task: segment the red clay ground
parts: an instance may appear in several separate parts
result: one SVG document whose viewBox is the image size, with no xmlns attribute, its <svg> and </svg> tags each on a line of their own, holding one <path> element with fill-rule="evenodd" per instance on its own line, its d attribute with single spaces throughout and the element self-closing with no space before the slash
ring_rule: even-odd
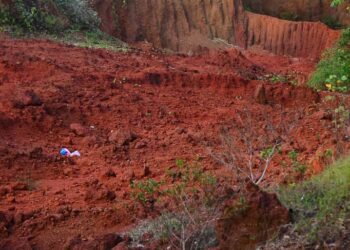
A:
<svg viewBox="0 0 350 250">
<path fill-rule="evenodd" d="M 210 143 L 214 148 L 218 146 L 218 132 L 221 126 L 231 124 L 238 111 L 248 108 L 253 116 L 257 131 L 262 118 L 266 113 L 276 125 L 282 115 L 285 123 L 294 125 L 289 136 L 283 143 L 281 155 L 277 156 L 266 177 L 265 186 L 272 186 L 296 177 L 296 173 L 290 166 L 282 167 L 281 160 L 286 158 L 289 151 L 295 148 L 300 154 L 298 159 L 309 166 L 308 174 L 320 170 L 319 161 L 311 162 L 317 154 L 335 146 L 331 112 L 325 98 L 326 93 L 315 93 L 308 89 L 279 83 L 268 83 L 254 79 L 272 72 L 282 73 L 295 72 L 301 84 L 313 68 L 315 62 L 284 57 L 240 52 L 234 49 L 193 57 L 177 55 L 165 55 L 150 49 L 137 49 L 127 53 L 121 53 L 78 48 L 46 41 L 32 40 L 11 40 L 4 38 L 0 41 L 0 229 L 1 243 L 10 240 L 32 246 L 36 249 L 60 249 L 72 237 L 80 234 L 87 240 L 108 232 L 121 232 L 148 215 L 141 209 L 132 209 L 134 202 L 130 194 L 130 181 L 151 178 L 164 179 L 166 169 L 173 166 L 176 158 L 191 160 L 200 156 L 202 167 L 220 177 L 230 179 L 231 174 L 222 166 L 213 162 L 207 153 L 206 144 Z M 59 157 L 60 147 L 81 151 L 82 156 L 71 161 Z M 256 90 L 262 83 L 266 93 L 263 103 L 256 96 Z M 116 174 L 108 173 L 109 168 Z"/>
</svg>

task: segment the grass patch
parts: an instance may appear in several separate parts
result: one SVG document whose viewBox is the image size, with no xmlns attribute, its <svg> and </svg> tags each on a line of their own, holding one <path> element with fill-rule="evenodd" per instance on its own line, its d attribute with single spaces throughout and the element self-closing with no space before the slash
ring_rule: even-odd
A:
<svg viewBox="0 0 350 250">
<path fill-rule="evenodd" d="M 259 76 L 258 79 L 259 80 L 267 81 L 274 84 L 277 83 L 283 83 L 290 84 L 294 86 L 297 86 L 298 84 L 296 78 L 296 74 L 293 72 L 287 74 L 281 75 L 283 74 L 277 74 L 273 73 L 264 75 L 263 76 Z"/>
<path fill-rule="evenodd" d="M 335 240 L 341 233 L 345 226 L 346 222 L 350 217 L 350 157 L 336 163 L 323 172 L 322 174 L 300 184 L 294 184 L 287 187 L 284 187 L 279 190 L 279 198 L 284 205 L 292 210 L 296 229 L 301 235 L 305 235 L 308 241 L 312 243 Z"/>
<path fill-rule="evenodd" d="M 334 47 L 326 51 L 322 59 L 319 63 L 316 70 L 312 76 L 308 83 L 309 86 L 317 90 L 325 90 L 343 92 L 348 92 L 350 89 L 350 28 L 344 29 L 340 39 Z"/>
<path fill-rule="evenodd" d="M 72 30 L 68 30 L 61 35 L 44 35 L 43 38 L 47 38 L 56 41 L 64 43 L 73 45 L 78 47 L 89 48 L 94 48 L 111 50 L 113 51 L 126 52 L 129 50 L 128 45 L 120 40 L 105 33 L 97 29 L 95 30 L 86 31 Z"/>
</svg>

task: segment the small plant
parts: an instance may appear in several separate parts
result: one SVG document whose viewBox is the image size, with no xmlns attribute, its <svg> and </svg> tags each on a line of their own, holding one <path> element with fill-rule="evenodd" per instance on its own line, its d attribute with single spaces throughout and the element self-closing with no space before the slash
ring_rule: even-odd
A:
<svg viewBox="0 0 350 250">
<path fill-rule="evenodd" d="M 132 197 L 137 201 L 142 204 L 142 206 L 146 208 L 147 207 L 153 208 L 155 204 L 159 197 L 162 193 L 160 189 L 161 183 L 156 181 L 152 179 L 145 180 L 147 181 L 133 182 L 131 183 L 132 193 Z"/>
<path fill-rule="evenodd" d="M 258 77 L 259 80 L 270 81 L 268 82 L 275 83 L 283 83 L 290 84 L 294 86 L 298 85 L 297 84 L 296 73 L 294 72 L 289 73 L 284 75 L 278 74 L 267 74 L 263 76 Z"/>
<path fill-rule="evenodd" d="M 307 166 L 306 165 L 299 162 L 298 159 L 298 154 L 296 150 L 293 150 L 289 152 L 288 155 L 291 161 L 291 164 L 293 168 L 296 172 L 301 174 L 301 176 L 304 176 L 307 170 Z"/>
<path fill-rule="evenodd" d="M 336 75 L 330 75 L 326 80 L 326 85 L 325 83 L 326 88 L 330 91 L 345 92 L 347 92 L 349 87 L 349 83 L 348 85 L 349 80 L 347 76 L 345 75 L 339 77 Z"/>
<path fill-rule="evenodd" d="M 322 156 L 325 162 L 328 164 L 334 163 L 335 159 L 334 154 L 334 150 L 329 148 L 330 149 L 327 149 L 324 151 Z"/>
</svg>

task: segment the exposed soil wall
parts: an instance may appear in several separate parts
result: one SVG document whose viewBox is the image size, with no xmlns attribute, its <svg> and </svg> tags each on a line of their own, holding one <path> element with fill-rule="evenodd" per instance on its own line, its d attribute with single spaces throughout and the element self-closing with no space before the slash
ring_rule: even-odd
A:
<svg viewBox="0 0 350 250">
<path fill-rule="evenodd" d="M 345 5 L 334 8 L 330 7 L 331 0 L 291 0 L 287 1 L 283 0 L 242 0 L 246 8 L 256 13 L 268 15 L 276 17 L 294 18 L 294 19 L 306 21 L 326 21 L 332 19 L 339 22 L 344 25 L 350 25 L 350 15 L 347 13 Z"/>
<path fill-rule="evenodd" d="M 176 51 L 187 52 L 202 46 L 211 48 L 225 45 L 225 43 L 212 41 L 216 38 L 219 38 L 231 43 L 242 45 L 239 38 L 243 31 L 242 23 L 244 19 L 242 6 L 239 1 L 221 0 L 217 1 L 167 0 L 132 0 L 128 1 L 125 7 L 121 1 L 105 0 L 98 0 L 95 6 L 102 19 L 102 28 L 106 31 L 119 37 L 128 42 L 147 41 L 152 42 L 156 47 L 168 48 Z"/>
<path fill-rule="evenodd" d="M 302 22 L 298 23 L 281 20 L 261 15 L 254 14 L 244 11 L 241 0 L 219 0 L 215 1 L 207 0 L 198 1 L 186 0 L 129 0 L 125 6 L 121 0 L 99 0 L 95 2 L 95 7 L 101 17 L 103 30 L 128 42 L 149 41 L 157 47 L 166 48 L 180 52 L 201 51 L 203 47 L 210 48 L 220 48 L 235 45 L 245 48 L 257 45 L 264 49 L 274 53 L 293 56 L 318 58 L 323 50 L 337 39 L 339 33 L 329 29 L 321 23 Z"/>
<path fill-rule="evenodd" d="M 280 55 L 290 55 L 300 57 L 307 57 L 318 58 L 324 49 L 331 46 L 340 34 L 336 31 L 330 30 L 327 26 L 320 23 L 306 22 L 294 22 L 282 20 L 272 17 L 247 12 L 247 18 L 248 22 L 246 27 L 247 41 L 246 43 L 248 47 L 257 45 L 262 47 L 264 49 Z"/>
</svg>

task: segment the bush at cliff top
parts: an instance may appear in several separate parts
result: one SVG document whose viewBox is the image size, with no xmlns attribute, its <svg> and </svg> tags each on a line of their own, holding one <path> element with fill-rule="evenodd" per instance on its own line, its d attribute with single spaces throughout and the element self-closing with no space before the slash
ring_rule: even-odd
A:
<svg viewBox="0 0 350 250">
<path fill-rule="evenodd" d="M 310 180 L 299 184 L 295 184 L 281 189 L 279 193 L 279 198 L 285 206 L 291 209 L 294 218 L 296 229 L 302 236 L 306 236 L 310 243 L 318 242 L 329 241 L 340 237 L 347 223 L 350 219 L 350 156 L 346 159 L 338 162 L 331 166 L 320 175 L 314 177 Z"/>
<path fill-rule="evenodd" d="M 85 0 L 13 0 L 12 5 L 7 7 L 5 6 L 1 7 L 0 12 L 0 26 L 7 27 L 11 30 L 28 33 L 35 32 L 42 32 L 53 33 L 62 31 L 67 29 L 86 30 L 90 30 L 98 28 L 100 21 L 96 12 L 91 8 Z"/>
<path fill-rule="evenodd" d="M 316 70 L 307 84 L 311 87 L 318 90 L 324 90 L 344 92 L 348 92 L 350 89 L 350 28 L 348 28 L 343 31 L 340 39 L 336 45 L 332 48 L 327 50 L 324 55 L 322 60 L 319 63 Z"/>
</svg>

